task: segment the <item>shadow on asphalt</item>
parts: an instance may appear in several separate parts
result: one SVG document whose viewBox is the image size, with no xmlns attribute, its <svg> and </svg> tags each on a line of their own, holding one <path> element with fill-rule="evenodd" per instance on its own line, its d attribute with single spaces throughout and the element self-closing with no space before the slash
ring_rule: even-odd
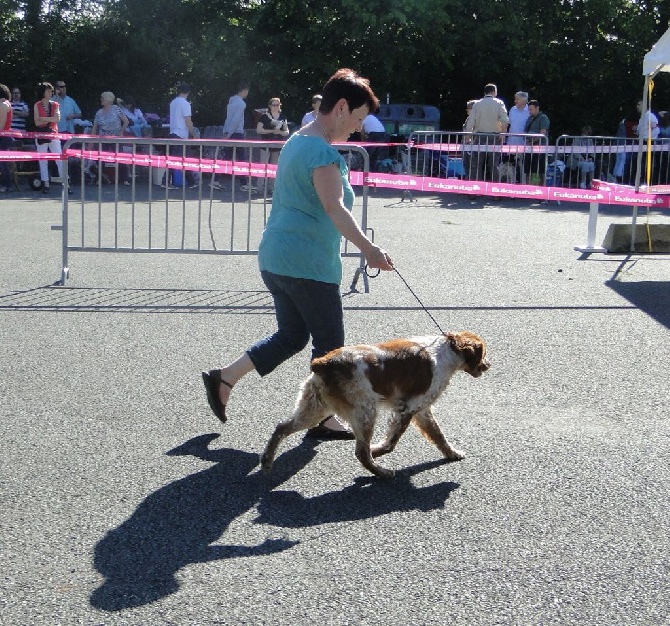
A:
<svg viewBox="0 0 670 626">
<path fill-rule="evenodd" d="M 106 581 L 90 595 L 90 605 L 105 611 L 117 611 L 149 604 L 178 591 L 179 585 L 175 575 L 182 568 L 193 563 L 203 563 L 222 559 L 269 555 L 289 549 L 299 542 L 286 539 L 267 539 L 256 546 L 213 544 L 224 539 L 224 532 L 236 518 L 257 506 L 260 512 L 256 522 L 291 528 L 379 516 L 396 511 L 429 510 L 443 507 L 450 493 L 459 486 L 452 482 L 416 489 L 410 482 L 410 476 L 443 463 L 439 461 L 419 465 L 399 471 L 395 480 L 385 481 L 371 477 L 358 479 L 355 484 L 340 491 L 312 498 L 304 498 L 296 492 L 271 493 L 273 489 L 285 482 L 302 469 L 315 457 L 318 441 L 306 439 L 277 458 L 270 476 L 257 470 L 258 454 L 227 448 L 211 450 L 207 446 L 220 435 L 212 433 L 196 437 L 168 452 L 169 456 L 191 455 L 212 463 L 212 467 L 171 483 L 149 495 L 126 521 L 106 534 L 94 547 L 94 566 Z M 357 463 L 352 453 L 352 463 Z"/>
<path fill-rule="evenodd" d="M 452 482 L 445 482 L 423 487 L 415 487 L 410 480 L 411 476 L 446 463 L 442 459 L 398 470 L 394 479 L 386 480 L 366 476 L 357 478 L 353 484 L 339 491 L 307 498 L 295 491 L 278 491 L 270 493 L 260 501 L 258 508 L 259 515 L 255 522 L 286 528 L 299 528 L 324 524 L 372 518 L 399 511 L 419 510 L 424 512 L 443 508 L 450 495 L 459 485 Z"/>
<path fill-rule="evenodd" d="M 611 280 L 604 283 L 611 289 L 634 305 L 639 309 L 667 328 L 670 328 L 670 281 L 638 281 L 640 282 Z"/>
<path fill-rule="evenodd" d="M 188 289 L 77 287 L 44 286 L 0 295 L 0 311 L 100 312 L 135 313 L 210 313 L 275 315 L 271 294 L 266 291 L 202 290 Z M 507 311 L 516 310 L 612 310 L 634 308 L 626 305 L 529 305 L 433 306 L 426 307 L 415 305 L 390 306 L 386 305 L 364 306 L 354 304 L 346 305 L 361 292 L 351 291 L 342 294 L 344 310 L 367 311 L 381 310 L 388 311 L 417 311 L 426 309 L 432 311 L 471 310 Z"/>
</svg>

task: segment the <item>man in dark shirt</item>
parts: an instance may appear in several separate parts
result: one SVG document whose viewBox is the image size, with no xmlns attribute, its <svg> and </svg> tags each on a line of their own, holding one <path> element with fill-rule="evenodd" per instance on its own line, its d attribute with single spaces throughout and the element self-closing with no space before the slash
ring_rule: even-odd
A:
<svg viewBox="0 0 670 626">
<path fill-rule="evenodd" d="M 540 150 L 548 145 L 548 134 L 550 123 L 548 116 L 540 111 L 540 103 L 536 100 L 529 100 L 528 105 L 530 115 L 526 122 L 525 133 L 539 136 L 526 138 L 526 143 Z M 524 162 L 524 169 L 526 173 L 526 178 L 530 184 L 543 184 L 546 167 L 546 152 L 532 152 L 530 158 L 526 158 Z"/>
</svg>

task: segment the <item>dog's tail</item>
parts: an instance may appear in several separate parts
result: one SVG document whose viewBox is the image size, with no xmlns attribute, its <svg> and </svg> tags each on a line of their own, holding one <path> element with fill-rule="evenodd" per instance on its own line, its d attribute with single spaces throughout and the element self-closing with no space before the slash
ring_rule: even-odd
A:
<svg viewBox="0 0 670 626">
<path fill-rule="evenodd" d="M 322 379 L 317 373 L 313 373 L 302 383 L 296 406 L 296 408 L 302 408 L 313 414 L 323 412 L 328 405 L 324 393 L 324 384 Z"/>
</svg>

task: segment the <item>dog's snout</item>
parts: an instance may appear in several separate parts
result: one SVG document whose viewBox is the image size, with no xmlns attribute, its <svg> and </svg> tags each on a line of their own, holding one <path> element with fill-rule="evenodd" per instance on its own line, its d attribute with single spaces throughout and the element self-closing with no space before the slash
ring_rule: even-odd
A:
<svg viewBox="0 0 670 626">
<path fill-rule="evenodd" d="M 470 376 L 476 377 L 480 377 L 483 372 L 487 371 L 490 367 L 490 361 L 485 358 L 473 369 L 466 368 L 466 371 L 472 375 Z"/>
</svg>

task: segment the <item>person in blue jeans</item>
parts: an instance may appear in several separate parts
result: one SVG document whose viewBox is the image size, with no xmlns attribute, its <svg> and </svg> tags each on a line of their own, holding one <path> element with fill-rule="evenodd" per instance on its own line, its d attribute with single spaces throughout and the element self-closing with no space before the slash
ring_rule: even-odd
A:
<svg viewBox="0 0 670 626">
<path fill-rule="evenodd" d="M 242 81 L 238 86 L 237 93 L 230 97 L 227 105 L 226 114 L 223 130 L 224 138 L 233 140 L 245 140 L 245 134 L 244 126 L 246 105 L 245 101 L 249 94 L 250 86 L 247 81 Z M 225 148 L 223 156 L 226 160 L 243 161 L 247 160 L 248 152 L 246 148 Z M 254 186 L 250 177 L 246 176 L 240 176 L 241 191 L 256 191 Z M 210 185 L 215 189 L 224 189 L 223 185 L 217 181 L 213 175 Z"/>
<path fill-rule="evenodd" d="M 208 401 L 213 412 L 222 422 L 226 422 L 226 408 L 232 388 L 244 376 L 254 370 L 261 376 L 267 375 L 282 363 L 305 348 L 311 338 L 313 359 L 344 345 L 343 311 L 340 290 L 342 271 L 340 247 L 343 236 L 363 252 L 369 267 L 389 271 L 393 269 L 392 259 L 366 236 L 351 213 L 355 195 L 349 181 L 345 160 L 331 144 L 346 141 L 352 132 L 360 132 L 363 120 L 369 112 L 377 109 L 379 102 L 366 80 L 350 69 L 340 69 L 325 83 L 319 116 L 287 140 L 280 153 L 271 212 L 259 248 L 258 260 L 262 279 L 272 295 L 278 331 L 249 347 L 243 355 L 221 369 L 214 369 L 202 373 Z M 354 435 L 332 415 L 318 426 L 308 431 L 308 435 L 322 439 L 352 439 Z"/>
</svg>

